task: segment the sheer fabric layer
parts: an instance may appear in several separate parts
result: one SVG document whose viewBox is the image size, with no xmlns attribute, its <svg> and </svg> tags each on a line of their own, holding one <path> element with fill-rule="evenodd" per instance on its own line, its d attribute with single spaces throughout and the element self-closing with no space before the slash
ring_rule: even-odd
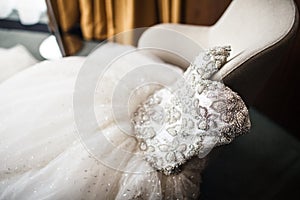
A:
<svg viewBox="0 0 300 200">
<path fill-rule="evenodd" d="M 95 92 L 95 111 L 98 124 L 84 142 L 79 137 L 74 119 L 72 101 L 75 81 L 85 59 L 76 57 L 53 61 L 45 61 L 21 72 L 0 85 L 0 156 L 1 160 L 0 167 L 0 199 L 131 199 L 138 198 L 151 199 L 197 197 L 199 193 L 200 172 L 204 164 L 202 160 L 196 159 L 186 165 L 180 174 L 167 177 L 156 171 L 144 160 L 139 157 L 126 157 L 119 153 L 121 149 L 134 153 L 140 152 L 137 140 L 132 135 L 126 134 L 116 125 L 113 116 L 109 110 L 110 102 L 109 96 L 102 93 Z M 127 67 L 137 62 L 150 63 L 157 63 L 174 70 L 174 66 L 167 65 L 158 59 L 136 53 L 123 58 L 111 72 L 115 75 L 108 78 L 102 83 L 107 92 L 112 91 L 119 79 L 118 75 L 132 69 Z M 156 88 L 149 85 L 148 89 L 136 93 L 132 98 L 136 105 L 144 101 Z M 101 47 L 108 56 L 117 50 L 123 51 L 132 50 L 132 47 L 122 47 L 109 44 Z M 89 148 L 94 148 L 105 158 L 117 161 L 113 167 L 107 165 L 90 153 Z M 99 141 L 104 135 L 111 143 Z M 175 77 L 169 79 L 169 84 L 175 83 Z M 123 122 L 128 123 L 128 119 L 123 118 Z M 101 120 L 104 116 L 108 116 L 105 120 Z M 83 119 L 83 123 L 90 123 Z M 136 171 L 145 173 L 131 173 Z M 111 148 L 112 143 L 115 148 Z"/>
</svg>

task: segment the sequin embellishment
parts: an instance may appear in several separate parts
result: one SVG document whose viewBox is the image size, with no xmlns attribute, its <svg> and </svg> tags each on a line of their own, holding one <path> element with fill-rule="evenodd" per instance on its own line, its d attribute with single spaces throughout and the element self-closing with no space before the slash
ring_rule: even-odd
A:
<svg viewBox="0 0 300 200">
<path fill-rule="evenodd" d="M 152 95 L 142 104 L 139 107 L 132 118 L 135 134 L 140 143 L 140 148 L 145 158 L 151 166 L 167 175 L 180 171 L 180 166 L 190 159 L 194 156 L 204 157 L 214 146 L 228 143 L 232 141 L 235 136 L 248 132 L 250 128 L 250 121 L 248 111 L 243 101 L 237 94 L 220 82 L 208 80 L 221 66 L 225 64 L 226 60 L 229 55 L 230 47 L 216 47 L 200 54 L 185 72 L 182 80 L 177 80 L 172 90 L 164 88 L 158 91 Z"/>
</svg>

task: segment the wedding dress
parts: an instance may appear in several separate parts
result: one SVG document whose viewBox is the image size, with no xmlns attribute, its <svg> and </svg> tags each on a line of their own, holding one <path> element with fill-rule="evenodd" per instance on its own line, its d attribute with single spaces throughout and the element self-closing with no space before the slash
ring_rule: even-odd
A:
<svg viewBox="0 0 300 200">
<path fill-rule="evenodd" d="M 184 73 L 176 67 L 165 63 L 153 55 L 145 54 L 131 47 L 107 43 L 100 48 L 101 59 L 109 59 L 113 54 L 123 55 L 112 63 L 95 88 L 92 105 L 97 123 L 93 123 L 88 119 L 76 114 L 78 110 L 88 110 L 88 106 L 76 102 L 76 85 L 82 74 L 82 68 L 97 61 L 87 62 L 85 58 L 75 57 L 66 58 L 59 61 L 45 61 L 21 72 L 0 84 L 0 199 L 195 199 L 199 198 L 201 177 L 201 171 L 205 164 L 205 157 L 213 147 L 231 142 L 235 137 L 248 131 L 250 127 L 249 115 L 246 106 L 237 94 L 220 82 L 208 79 L 225 63 L 229 53 L 229 47 L 218 47 L 201 53 Z M 147 71 L 139 71 L 138 81 L 155 79 L 159 78 L 164 80 L 165 87 L 149 84 L 134 90 L 131 80 L 137 77 L 134 73 L 125 81 L 124 77 L 143 65 L 152 70 L 158 65 L 168 71 L 151 73 Z M 129 104 L 124 108 L 130 113 L 126 115 L 122 112 L 122 101 L 130 95 Z M 89 134 L 81 130 L 80 125 L 89 129 Z M 81 86 L 82 91 L 86 91 L 85 86 Z"/>
</svg>

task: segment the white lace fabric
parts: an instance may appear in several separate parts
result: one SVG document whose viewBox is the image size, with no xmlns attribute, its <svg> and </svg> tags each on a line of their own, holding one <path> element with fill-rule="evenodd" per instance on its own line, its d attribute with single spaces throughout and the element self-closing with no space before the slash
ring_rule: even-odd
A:
<svg viewBox="0 0 300 200">
<path fill-rule="evenodd" d="M 143 153 L 145 160 L 149 162 L 151 166 L 167 175 L 180 171 L 180 166 L 195 156 L 204 157 L 209 153 L 211 149 L 217 145 L 228 144 L 238 135 L 248 132 L 250 128 L 250 121 L 247 108 L 240 96 L 222 83 L 218 81 L 213 81 L 209 79 L 219 68 L 223 66 L 229 55 L 230 47 L 216 47 L 200 54 L 185 72 L 182 79 L 177 81 L 174 85 L 169 88 L 164 88 L 156 92 L 152 95 L 142 104 L 138 108 L 133 117 L 133 124 L 135 133 L 140 145 L 140 149 Z"/>
</svg>

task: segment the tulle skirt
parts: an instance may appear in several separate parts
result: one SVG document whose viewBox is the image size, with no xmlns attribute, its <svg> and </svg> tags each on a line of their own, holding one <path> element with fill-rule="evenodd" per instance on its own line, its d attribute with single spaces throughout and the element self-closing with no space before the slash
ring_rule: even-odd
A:
<svg viewBox="0 0 300 200">
<path fill-rule="evenodd" d="M 199 195 L 201 177 L 200 176 L 205 162 L 197 158 L 193 159 L 185 165 L 180 173 L 168 176 L 154 170 L 143 158 L 139 151 L 138 143 L 130 129 L 130 115 L 119 114 L 113 110 L 123 110 L 124 106 L 120 99 L 130 98 L 126 107 L 129 113 L 135 110 L 138 105 L 159 86 L 149 85 L 133 90 L 132 85 L 124 83 L 120 84 L 121 79 L 142 65 L 159 65 L 178 73 L 182 72 L 175 66 L 164 63 L 156 57 L 137 51 L 132 47 L 109 44 L 101 46 L 101 53 L 94 52 L 94 55 L 101 56 L 102 59 L 109 58 L 117 53 L 129 51 L 133 52 L 122 56 L 116 60 L 97 83 L 95 88 L 92 108 L 98 123 L 93 123 L 87 118 L 78 116 L 75 109 L 84 110 L 90 108 L 86 105 L 76 102 L 74 95 L 78 89 L 76 85 L 82 74 L 83 67 L 97 63 L 97 59 L 92 61 L 82 57 L 71 57 L 56 61 L 45 61 L 35 65 L 15 75 L 0 85 L 0 199 L 176 199 L 197 199 Z M 177 77 L 163 73 L 149 74 L 147 70 L 138 73 L 141 80 L 160 77 L 170 84 L 175 81 Z M 90 133 L 84 133 L 77 125 L 89 127 Z"/>
</svg>

